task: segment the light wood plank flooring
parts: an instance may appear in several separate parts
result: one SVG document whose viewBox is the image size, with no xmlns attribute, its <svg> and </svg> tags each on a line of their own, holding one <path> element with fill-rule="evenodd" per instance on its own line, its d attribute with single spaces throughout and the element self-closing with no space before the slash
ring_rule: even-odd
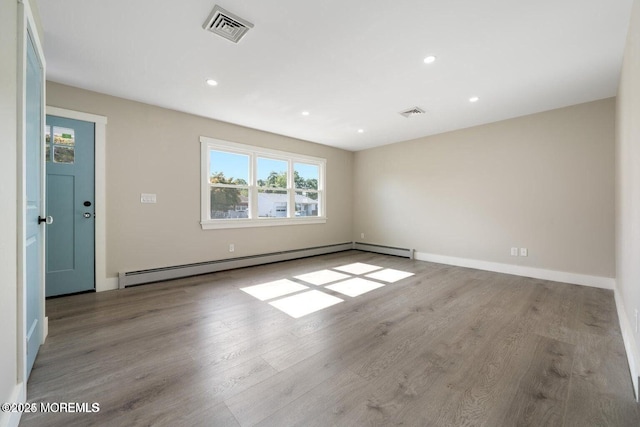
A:
<svg viewBox="0 0 640 427">
<path fill-rule="evenodd" d="M 99 402 L 99 413 L 25 414 L 20 426 L 317 426 L 401 425 L 410 426 L 640 426 L 640 414 L 633 393 L 612 292 L 604 290 L 353 251 L 100 293 L 86 294 L 48 300 L 49 337 L 41 349 L 28 384 L 28 402 Z M 353 298 L 325 289 L 346 301 L 296 320 L 238 288 L 313 272 L 359 262 L 411 272 L 413 276 Z"/>
</svg>

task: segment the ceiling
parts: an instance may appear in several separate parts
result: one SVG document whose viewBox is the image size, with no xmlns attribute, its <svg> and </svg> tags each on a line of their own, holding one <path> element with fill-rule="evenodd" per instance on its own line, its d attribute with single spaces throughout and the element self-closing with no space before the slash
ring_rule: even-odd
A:
<svg viewBox="0 0 640 427">
<path fill-rule="evenodd" d="M 609 97 L 616 94 L 632 0 L 412 0 L 392 1 L 370 0 L 332 0 L 312 1 L 290 0 L 38 0 L 45 40 L 44 47 L 49 80 L 107 94 L 354 151 Z M 203 24 L 216 4 L 254 24 L 237 45 L 203 29 Z M 404 118 L 399 112 L 418 106 L 425 114 Z M 426 65 L 423 60 L 430 55 L 436 56 L 435 62 Z M 207 86 L 206 79 L 216 79 L 218 86 Z M 468 100 L 475 95 L 480 99 L 473 104 Z"/>
</svg>

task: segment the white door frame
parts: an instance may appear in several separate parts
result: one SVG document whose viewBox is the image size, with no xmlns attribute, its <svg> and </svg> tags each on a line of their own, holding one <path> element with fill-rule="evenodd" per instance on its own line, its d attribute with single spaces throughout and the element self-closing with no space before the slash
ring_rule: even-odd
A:
<svg viewBox="0 0 640 427">
<path fill-rule="evenodd" d="M 87 113 L 51 106 L 46 106 L 46 114 L 66 118 L 85 121 L 94 123 L 95 127 L 95 240 L 95 288 L 97 292 L 114 289 L 117 289 L 117 278 L 107 278 L 106 273 L 106 170 L 105 166 L 106 160 L 106 131 L 107 117 L 93 114 Z"/>
<path fill-rule="evenodd" d="M 42 119 L 42 135 L 44 135 L 44 121 L 45 115 L 44 106 L 46 98 L 46 65 L 40 36 L 30 4 L 28 0 L 18 0 L 18 81 L 17 130 L 17 230 L 17 339 L 17 386 L 15 402 L 26 402 L 27 362 L 27 345 L 26 341 L 27 327 L 27 320 L 26 253 L 26 144 L 26 87 L 27 53 L 28 39 L 30 34 L 35 49 L 43 68 L 42 79 L 42 94 L 43 98 L 41 115 Z M 42 241 L 39 261 L 41 265 L 40 290 L 42 305 L 41 317 L 44 321 L 36 327 L 42 328 L 42 339 L 44 343 L 48 330 L 44 309 L 45 290 L 44 283 L 44 248 L 46 243 L 44 239 L 44 227 L 40 227 L 40 233 Z M 41 158 L 41 216 L 45 216 L 45 199 L 44 150 L 43 148 Z M 8 425 L 18 425 L 21 413 L 12 413 Z M 44 140 L 41 143 L 44 148 Z"/>
</svg>

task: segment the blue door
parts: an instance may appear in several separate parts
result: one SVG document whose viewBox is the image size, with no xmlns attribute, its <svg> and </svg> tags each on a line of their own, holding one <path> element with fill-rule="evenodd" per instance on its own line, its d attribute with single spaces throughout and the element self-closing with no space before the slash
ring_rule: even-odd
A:
<svg viewBox="0 0 640 427">
<path fill-rule="evenodd" d="M 53 217 L 53 223 L 46 228 L 46 296 L 55 296 L 87 291 L 95 289 L 94 256 L 95 249 L 94 188 L 94 161 L 95 139 L 94 123 L 47 115 L 45 131 L 46 151 L 46 192 L 47 214 Z"/>
<path fill-rule="evenodd" d="M 42 209 L 42 180 L 43 162 L 42 155 L 44 122 L 43 117 L 43 69 L 28 31 L 27 43 L 25 117 L 26 144 L 25 151 L 26 196 L 25 205 L 25 222 L 26 234 L 25 239 L 26 303 L 27 376 L 30 373 L 43 338 L 43 320 L 44 314 L 42 290 L 43 276 L 43 259 L 42 242 L 44 222 L 39 220 Z"/>
</svg>

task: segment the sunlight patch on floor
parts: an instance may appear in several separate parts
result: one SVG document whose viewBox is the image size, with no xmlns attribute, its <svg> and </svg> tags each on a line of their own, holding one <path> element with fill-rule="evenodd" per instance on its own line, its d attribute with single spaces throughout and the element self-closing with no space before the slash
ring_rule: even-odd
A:
<svg viewBox="0 0 640 427">
<path fill-rule="evenodd" d="M 340 293 L 351 297 L 355 297 L 384 286 L 384 284 L 360 278 L 353 278 L 351 279 L 326 286 L 327 288 Z"/>
<path fill-rule="evenodd" d="M 389 283 L 394 283 L 405 278 L 415 275 L 411 273 L 393 269 L 383 269 L 385 270 L 375 272 L 370 274 L 367 274 L 366 277 L 382 281 Z"/>
<path fill-rule="evenodd" d="M 310 290 L 312 291 L 305 292 L 268 303 L 294 318 L 298 318 L 334 305 L 344 301 L 344 300 L 317 290 Z"/>
<path fill-rule="evenodd" d="M 295 276 L 296 279 L 315 285 L 319 286 L 345 279 L 352 277 L 346 274 L 345 274 L 330 270 L 322 270 L 306 274 Z"/>
<path fill-rule="evenodd" d="M 239 289 L 262 301 L 297 292 L 308 288 L 308 287 L 287 279 L 283 279 L 275 281 Z"/>
<path fill-rule="evenodd" d="M 339 303 L 345 300 L 318 289 L 323 289 L 351 297 L 356 297 L 395 282 L 414 275 L 413 273 L 362 263 L 353 263 L 333 268 L 320 270 L 295 276 L 291 278 L 304 283 L 304 284 L 288 279 L 283 279 L 247 287 L 239 288 L 244 292 L 262 301 L 272 300 L 269 304 L 294 318 L 299 318 Z M 324 288 L 312 289 L 325 285 Z"/>
<path fill-rule="evenodd" d="M 350 264 L 334 268 L 334 269 L 355 275 L 359 275 L 368 273 L 377 270 L 382 269 L 382 267 L 372 265 L 363 263 L 354 263 Z"/>
</svg>

